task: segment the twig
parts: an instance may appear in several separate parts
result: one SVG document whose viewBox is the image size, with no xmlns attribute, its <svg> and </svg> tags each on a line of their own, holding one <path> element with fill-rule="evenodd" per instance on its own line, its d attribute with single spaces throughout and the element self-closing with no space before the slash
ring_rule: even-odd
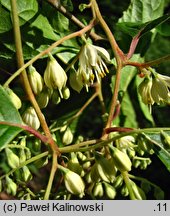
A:
<svg viewBox="0 0 170 216">
<path fill-rule="evenodd" d="M 75 24 L 81 28 L 84 28 L 85 26 L 81 21 L 68 11 L 65 7 L 60 4 L 58 0 L 45 0 L 49 3 L 60 12 L 66 17 L 69 19 Z M 101 40 L 105 39 L 93 32 L 90 32 L 90 34 L 91 38 L 95 40 L 95 41 L 100 40 Z"/>
</svg>

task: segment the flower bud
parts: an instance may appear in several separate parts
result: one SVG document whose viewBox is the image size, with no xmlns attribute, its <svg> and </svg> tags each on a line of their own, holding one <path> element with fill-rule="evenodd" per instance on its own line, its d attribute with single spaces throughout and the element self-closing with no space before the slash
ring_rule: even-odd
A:
<svg viewBox="0 0 170 216">
<path fill-rule="evenodd" d="M 23 178 L 25 182 L 26 182 L 30 180 L 31 180 L 32 176 L 31 172 L 30 171 L 27 166 L 23 166 L 22 171 L 23 169 L 22 176 Z"/>
<path fill-rule="evenodd" d="M 41 109 L 46 107 L 48 105 L 51 94 L 50 89 L 46 88 L 44 88 L 39 94 L 37 97 L 37 102 L 39 105 L 39 106 Z"/>
<path fill-rule="evenodd" d="M 95 163 L 92 167 L 90 171 L 90 174 L 92 182 L 97 182 L 100 178 L 99 171 L 98 173 L 97 163 Z"/>
<path fill-rule="evenodd" d="M 25 162 L 27 158 L 25 152 L 25 150 L 24 149 L 20 149 L 19 152 L 19 160 L 20 164 L 24 163 Z"/>
<path fill-rule="evenodd" d="M 62 90 L 62 94 L 64 99 L 67 100 L 70 96 L 70 92 L 69 88 L 65 86 Z"/>
<path fill-rule="evenodd" d="M 122 175 L 118 175 L 115 179 L 114 183 L 113 181 L 113 185 L 116 189 L 117 188 L 121 187 L 123 183 L 123 179 Z"/>
<path fill-rule="evenodd" d="M 105 192 L 108 198 L 110 199 L 114 199 L 116 195 L 116 189 L 112 186 L 109 184 L 105 182 L 104 181 L 105 191 Z"/>
<path fill-rule="evenodd" d="M 41 76 L 31 64 L 28 68 L 28 78 L 32 89 L 35 95 L 39 94 L 42 91 L 44 82 L 43 83 L 43 78 Z"/>
<path fill-rule="evenodd" d="M 129 158 L 127 154 L 112 146 L 110 146 L 111 155 L 115 164 L 116 167 L 121 171 L 130 171 L 131 169 L 132 164 L 130 159 Z"/>
<path fill-rule="evenodd" d="M 121 195 L 125 197 L 129 195 L 129 191 L 126 185 L 124 185 L 121 189 L 120 194 L 121 192 Z"/>
<path fill-rule="evenodd" d="M 145 134 L 141 134 L 143 135 L 139 136 L 138 143 L 137 144 L 139 148 L 145 152 L 149 153 L 150 154 L 154 153 L 153 152 L 153 148 L 152 150 L 153 146 L 152 142 L 150 142 L 147 138 Z"/>
<path fill-rule="evenodd" d="M 51 89 L 58 89 L 60 94 L 61 98 L 63 98 L 62 92 L 61 91 L 63 87 L 65 87 L 67 79 L 67 76 L 65 72 L 61 66 L 58 63 L 54 57 L 50 54 L 49 53 L 49 58 L 46 69 L 44 73 L 44 80 L 47 87 Z"/>
<path fill-rule="evenodd" d="M 96 183 L 96 184 L 93 189 L 93 195 L 96 197 L 101 197 L 105 194 L 104 193 L 103 187 L 101 182 L 100 182 Z"/>
<path fill-rule="evenodd" d="M 83 83 L 79 77 L 78 75 L 79 75 L 77 72 L 73 71 L 70 73 L 69 82 L 70 82 L 70 86 L 71 86 L 73 90 L 77 91 L 79 94 L 80 92 L 83 87 Z"/>
<path fill-rule="evenodd" d="M 12 102 L 16 109 L 20 109 L 22 105 L 20 98 L 13 92 L 14 91 L 9 88 L 6 88 L 6 90 Z"/>
<path fill-rule="evenodd" d="M 85 185 L 82 179 L 77 173 L 73 172 L 70 170 L 66 168 L 61 166 L 62 165 L 58 165 L 58 168 L 62 171 L 64 172 L 64 179 L 65 185 L 68 191 L 73 194 L 83 196 L 84 194 Z"/>
<path fill-rule="evenodd" d="M 14 169 L 18 167 L 19 165 L 19 161 L 20 163 L 19 158 L 11 149 L 7 148 L 5 150 L 7 158 L 8 164 L 12 169 Z"/>
<path fill-rule="evenodd" d="M 7 176 L 6 177 L 6 189 L 7 193 L 12 195 L 15 196 L 17 191 L 17 186 L 15 182 L 10 178 Z"/>
<path fill-rule="evenodd" d="M 148 165 L 147 161 L 146 160 L 142 160 L 140 164 L 140 169 L 145 170 L 146 170 L 146 169 Z"/>
<path fill-rule="evenodd" d="M 73 135 L 69 127 L 68 127 L 64 133 L 63 137 L 62 138 L 62 142 L 66 145 L 68 145 L 72 143 L 73 139 Z"/>
<path fill-rule="evenodd" d="M 61 99 L 59 95 L 58 90 L 54 90 L 52 94 L 52 102 L 57 105 L 58 104 L 61 102 Z"/>
<path fill-rule="evenodd" d="M 133 191 L 134 195 L 137 200 L 145 200 L 146 198 L 146 196 L 143 190 L 136 185 L 136 183 L 131 180 L 130 181 L 131 187 Z"/>
<path fill-rule="evenodd" d="M 68 163 L 68 167 L 67 165 L 68 169 L 69 169 L 74 172 L 80 175 L 81 177 L 82 175 L 82 173 L 83 169 L 79 163 L 79 162 L 75 153 L 73 152 L 71 152 L 71 158 Z"/>
<path fill-rule="evenodd" d="M 31 200 L 31 196 L 29 193 L 27 195 L 26 193 L 25 200 Z"/>
<path fill-rule="evenodd" d="M 140 166 L 141 162 L 142 161 L 135 158 L 133 160 L 133 165 L 136 169 L 137 168 Z"/>
<path fill-rule="evenodd" d="M 114 167 L 113 160 L 108 160 L 101 155 L 97 153 L 95 153 L 95 158 L 97 162 L 97 169 L 100 176 L 102 180 L 106 181 L 107 182 L 113 182 L 115 178 L 116 172 L 115 165 Z"/>
<path fill-rule="evenodd" d="M 93 183 L 91 176 L 91 172 L 89 172 L 85 175 L 85 179 L 88 184 Z"/>
<path fill-rule="evenodd" d="M 136 157 L 135 156 L 136 153 L 134 149 L 130 148 L 128 148 L 127 151 L 130 158 Z"/>
<path fill-rule="evenodd" d="M 83 169 L 87 170 L 91 165 L 91 162 L 90 161 L 86 161 L 86 162 L 82 164 Z"/>
<path fill-rule="evenodd" d="M 161 131 L 160 135 L 162 143 L 163 143 L 163 145 L 166 149 L 170 149 L 170 136 L 166 133 L 163 131 Z"/>
<path fill-rule="evenodd" d="M 33 141 L 32 145 L 32 149 L 36 154 L 39 153 L 40 153 L 41 149 L 41 141 L 38 139 L 37 139 Z"/>
<path fill-rule="evenodd" d="M 84 161 L 88 158 L 81 152 L 77 152 L 77 157 L 82 161 Z"/>
<path fill-rule="evenodd" d="M 24 123 L 28 125 L 36 130 L 40 127 L 40 122 L 36 113 L 33 107 L 29 107 L 29 109 L 28 107 L 24 113 L 23 112 L 22 118 L 24 122 Z"/>
<path fill-rule="evenodd" d="M 23 137 L 22 138 L 19 144 L 21 146 L 26 147 L 26 137 L 25 136 Z"/>
</svg>

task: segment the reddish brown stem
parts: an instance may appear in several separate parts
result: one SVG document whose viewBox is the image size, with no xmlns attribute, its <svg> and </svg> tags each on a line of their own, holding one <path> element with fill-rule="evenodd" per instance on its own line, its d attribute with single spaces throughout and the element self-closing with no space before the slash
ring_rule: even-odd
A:
<svg viewBox="0 0 170 216">
<path fill-rule="evenodd" d="M 0 125 L 5 125 L 15 127 L 20 128 L 27 131 L 28 132 L 32 134 L 38 138 L 44 143 L 49 143 L 49 139 L 45 136 L 41 134 L 40 133 L 29 126 L 25 125 L 23 125 L 15 123 L 3 121 L 0 121 Z"/>
<path fill-rule="evenodd" d="M 128 132 L 134 130 L 133 128 L 123 127 L 109 127 L 111 128 L 106 128 L 105 131 L 106 134 L 108 134 L 112 132 Z"/>
</svg>

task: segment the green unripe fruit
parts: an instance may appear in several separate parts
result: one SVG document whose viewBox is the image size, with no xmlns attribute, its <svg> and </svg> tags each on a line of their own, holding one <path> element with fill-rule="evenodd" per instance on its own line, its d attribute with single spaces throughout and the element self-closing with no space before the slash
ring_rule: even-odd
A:
<svg viewBox="0 0 170 216">
<path fill-rule="evenodd" d="M 115 164 L 116 167 L 121 171 L 128 171 L 128 173 L 131 169 L 132 164 L 130 159 L 129 158 L 127 154 L 112 146 L 110 146 L 111 155 Z"/>
</svg>

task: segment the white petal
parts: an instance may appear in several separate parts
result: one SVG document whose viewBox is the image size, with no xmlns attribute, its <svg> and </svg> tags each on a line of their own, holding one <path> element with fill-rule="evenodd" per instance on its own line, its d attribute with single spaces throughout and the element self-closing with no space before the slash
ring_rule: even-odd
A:
<svg viewBox="0 0 170 216">
<path fill-rule="evenodd" d="M 86 53 L 88 58 L 88 62 L 89 62 L 91 66 L 96 66 L 97 62 L 97 58 L 98 54 L 97 56 L 97 51 L 94 47 L 93 45 L 89 44 L 88 45 L 87 43 L 86 48 L 87 53 Z"/>
<path fill-rule="evenodd" d="M 98 46 L 92 45 L 90 46 L 92 46 L 97 50 L 98 54 L 108 62 L 110 62 L 110 56 L 106 49 L 103 48 Z"/>
<path fill-rule="evenodd" d="M 158 74 L 157 78 L 158 76 L 158 80 L 159 79 L 163 80 L 170 89 L 170 77 L 164 75 Z"/>
</svg>

